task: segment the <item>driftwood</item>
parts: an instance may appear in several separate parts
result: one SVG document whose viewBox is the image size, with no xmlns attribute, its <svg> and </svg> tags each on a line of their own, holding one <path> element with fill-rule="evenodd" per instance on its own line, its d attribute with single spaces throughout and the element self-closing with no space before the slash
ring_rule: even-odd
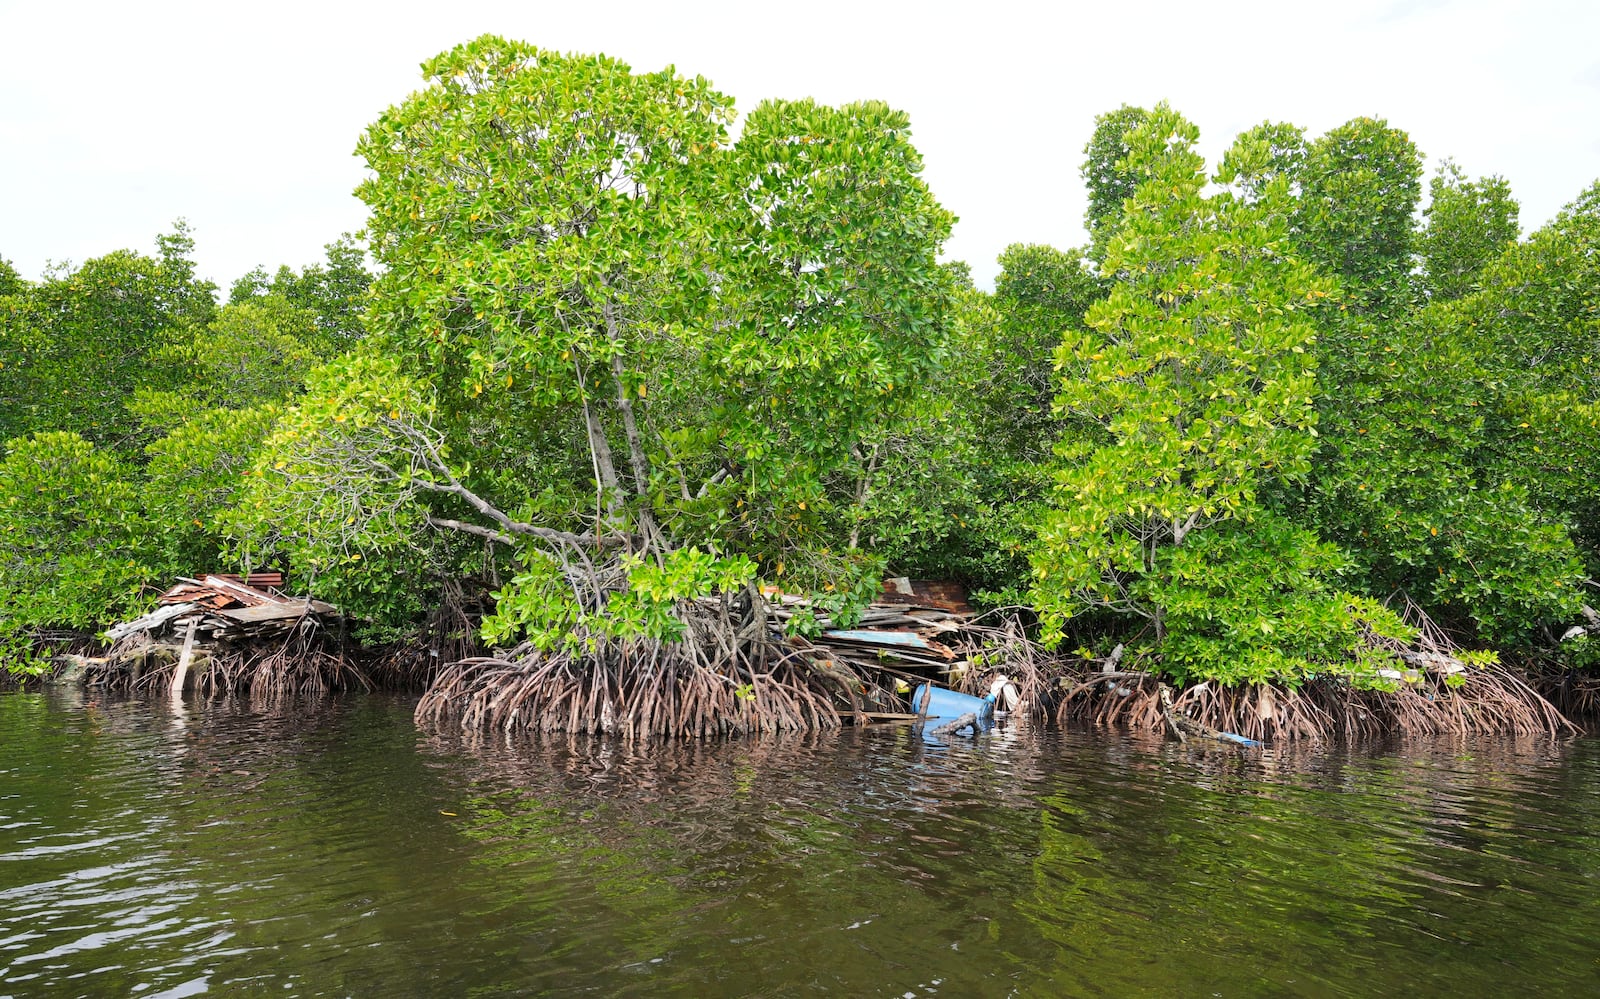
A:
<svg viewBox="0 0 1600 999">
<path fill-rule="evenodd" d="M 966 728 L 971 728 L 975 735 L 978 729 L 978 720 L 975 712 L 968 712 L 951 721 L 942 724 L 928 731 L 928 735 L 937 736 L 955 734 Z"/>
<path fill-rule="evenodd" d="M 134 634 L 158 631 L 168 622 L 187 616 L 199 609 L 196 603 L 178 603 L 162 606 L 147 614 L 107 629 L 106 636 L 110 642 L 115 643 Z"/>
<path fill-rule="evenodd" d="M 1222 731 L 1197 721 L 1175 710 L 1171 689 L 1165 684 L 1159 684 L 1159 695 L 1163 720 L 1169 733 L 1173 734 L 1182 745 L 1187 743 L 1186 735 L 1225 743 L 1243 748 L 1260 747 L 1260 742 L 1234 733 Z"/>
<path fill-rule="evenodd" d="M 184 683 L 193 658 L 194 641 L 198 620 L 192 617 L 188 621 L 185 638 L 176 667 L 169 687 L 171 698 L 175 701 L 182 701 Z"/>
</svg>

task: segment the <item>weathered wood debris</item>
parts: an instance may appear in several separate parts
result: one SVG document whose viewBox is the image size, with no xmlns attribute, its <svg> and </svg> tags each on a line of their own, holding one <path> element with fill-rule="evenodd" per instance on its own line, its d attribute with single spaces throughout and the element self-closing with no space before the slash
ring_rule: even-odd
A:
<svg viewBox="0 0 1600 999">
<path fill-rule="evenodd" d="M 957 648 L 950 643 L 973 617 L 963 590 L 954 585 L 897 578 L 885 581 L 884 591 L 849 628 L 837 628 L 826 613 L 815 617 L 820 633 L 809 639 L 808 645 L 838 663 L 875 671 L 888 666 L 916 674 L 959 673 L 966 665 Z M 768 614 L 779 631 L 798 613 L 815 613 L 809 600 L 802 597 L 774 593 L 770 598 L 774 604 Z"/>
<path fill-rule="evenodd" d="M 282 574 L 252 574 L 248 583 L 233 575 L 207 575 L 199 579 L 180 577 L 178 582 L 159 597 L 157 609 L 141 617 L 114 626 L 106 631 L 106 638 L 114 644 L 137 634 L 156 636 L 182 634 L 191 620 L 197 621 L 196 631 L 201 641 L 257 640 L 279 636 L 308 625 L 320 625 L 322 617 L 333 617 L 339 613 L 333 605 L 307 597 L 287 596 L 274 587 L 282 583 Z"/>
<path fill-rule="evenodd" d="M 204 693 L 240 690 L 320 691 L 370 683 L 337 648 L 329 648 L 330 625 L 342 623 L 337 608 L 321 600 L 282 593 L 282 573 L 258 573 L 245 577 L 228 574 L 210 574 L 197 578 L 182 577 L 158 598 L 155 610 L 107 629 L 108 652 L 102 657 L 70 657 L 70 669 L 87 683 L 132 690 L 168 690 L 180 694 L 187 680 Z"/>
<path fill-rule="evenodd" d="M 816 671 L 830 678 L 838 687 L 840 719 L 860 725 L 876 722 L 920 723 L 919 715 L 905 696 L 912 685 L 925 681 L 968 693 L 994 696 L 1001 711 L 1018 708 L 1022 692 L 1005 674 L 987 667 L 1002 657 L 985 655 L 1023 638 L 1019 629 L 1012 635 L 1005 628 L 979 624 L 962 587 L 948 582 L 892 578 L 885 581 L 883 591 L 848 628 L 837 627 L 826 615 L 818 615 L 810 638 L 787 637 L 787 643 L 803 651 Z M 816 612 L 814 605 L 804 597 L 772 593 L 769 613 L 774 631 L 781 634 L 796 615 Z M 942 729 L 950 732 L 965 726 L 945 724 Z"/>
</svg>

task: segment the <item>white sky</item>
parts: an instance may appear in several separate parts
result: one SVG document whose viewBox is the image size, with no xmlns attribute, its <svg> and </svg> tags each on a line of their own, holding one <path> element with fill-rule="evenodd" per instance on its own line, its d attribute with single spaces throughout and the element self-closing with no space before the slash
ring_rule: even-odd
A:
<svg viewBox="0 0 1600 999">
<path fill-rule="evenodd" d="M 781 4 L 551 0 L 437 3 L 89 3 L 0 0 L 0 254 L 34 278 L 49 260 L 78 262 L 123 246 L 144 250 L 181 215 L 194 226 L 201 272 L 223 286 L 256 264 L 300 266 L 321 259 L 323 243 L 364 224 L 364 208 L 350 193 L 363 172 L 352 152 L 359 133 L 386 107 L 420 86 L 420 60 L 487 31 L 565 51 L 602 51 L 648 71 L 673 63 L 682 73 L 704 75 L 747 110 L 766 97 L 813 97 L 829 103 L 876 97 L 908 111 L 933 192 L 962 219 L 946 251 L 989 285 L 999 251 L 1011 242 L 1081 243 L 1084 194 L 1077 172 L 1095 115 L 1125 102 L 1148 105 L 1165 98 L 1199 125 L 1205 151 L 1213 157 L 1242 129 L 1267 118 L 1294 122 L 1317 134 L 1356 115 L 1380 116 L 1409 131 L 1430 162 L 1453 156 L 1469 174 L 1504 174 L 1522 203 L 1525 230 L 1545 222 L 1600 174 L 1600 1 L 1398 0 L 1030 4 L 999 0 L 958 4 L 809 0 Z"/>
</svg>

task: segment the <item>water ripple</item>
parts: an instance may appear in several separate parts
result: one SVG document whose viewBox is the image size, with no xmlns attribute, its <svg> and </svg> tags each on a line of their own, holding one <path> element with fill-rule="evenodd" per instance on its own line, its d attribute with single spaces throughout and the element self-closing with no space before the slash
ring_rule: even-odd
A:
<svg viewBox="0 0 1600 999">
<path fill-rule="evenodd" d="M 418 735 L 404 699 L 214 704 L 174 714 L 166 706 L 112 701 L 58 703 L 35 695 L 0 695 L 0 995 L 698 994 L 1025 995 L 1197 994 L 1252 995 L 1492 994 L 1506 989 L 1585 995 L 1598 980 L 1589 942 L 1600 930 L 1600 748 L 1594 743 L 1444 743 L 1366 751 L 1204 752 L 1118 735 L 1072 735 L 1005 726 L 984 739 L 928 743 L 907 729 L 648 747 L 594 739 Z"/>
</svg>

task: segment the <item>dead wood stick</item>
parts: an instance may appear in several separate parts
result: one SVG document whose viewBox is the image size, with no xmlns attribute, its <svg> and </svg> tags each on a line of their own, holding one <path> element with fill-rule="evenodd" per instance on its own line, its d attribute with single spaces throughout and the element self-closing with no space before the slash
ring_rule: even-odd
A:
<svg viewBox="0 0 1600 999">
<path fill-rule="evenodd" d="M 949 722 L 940 725 L 930 730 L 929 735 L 939 736 L 956 733 L 963 729 L 971 726 L 976 734 L 977 726 L 977 715 L 973 712 L 968 712 Z"/>
<path fill-rule="evenodd" d="M 932 688 L 932 681 L 924 681 L 923 694 L 920 700 L 920 704 L 916 705 L 916 718 L 914 724 L 915 731 L 920 733 L 923 729 L 927 720 L 928 712 L 931 700 Z"/>
</svg>

